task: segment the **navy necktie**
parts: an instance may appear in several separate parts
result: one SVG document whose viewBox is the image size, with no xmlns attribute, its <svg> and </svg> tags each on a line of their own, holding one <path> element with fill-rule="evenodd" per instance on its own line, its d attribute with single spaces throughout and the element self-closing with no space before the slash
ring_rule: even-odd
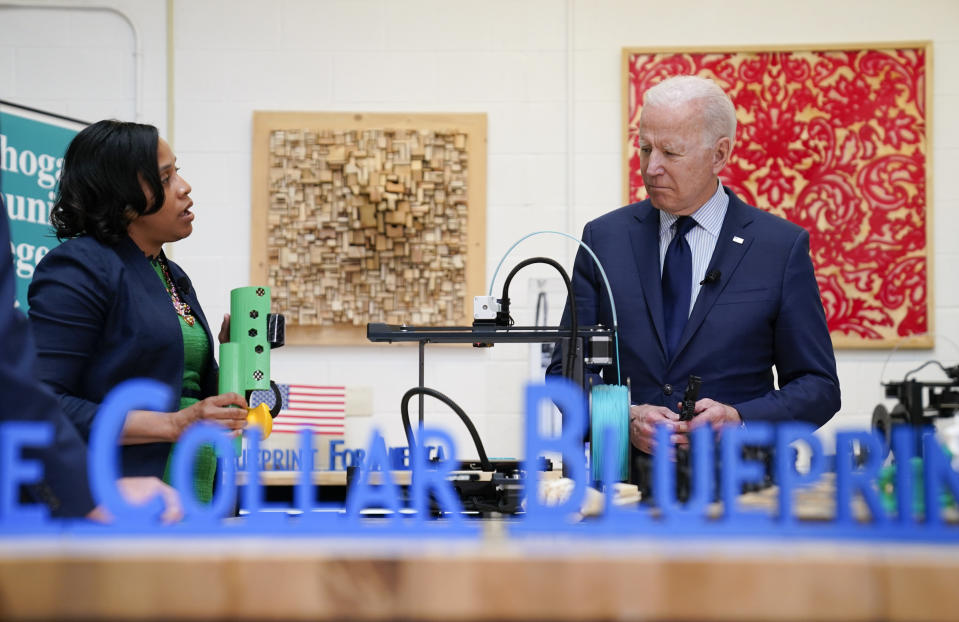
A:
<svg viewBox="0 0 959 622">
<path fill-rule="evenodd" d="M 662 277 L 663 296 L 667 350 L 667 359 L 671 359 L 675 353 L 689 314 L 692 279 L 692 252 L 684 236 L 698 223 L 690 216 L 680 216 L 674 224 L 676 232 L 667 249 L 665 256 Z"/>
</svg>

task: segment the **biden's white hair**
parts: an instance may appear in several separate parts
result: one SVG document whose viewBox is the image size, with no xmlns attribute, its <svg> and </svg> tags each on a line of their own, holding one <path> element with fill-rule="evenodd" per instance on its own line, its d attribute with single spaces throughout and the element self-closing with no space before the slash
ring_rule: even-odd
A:
<svg viewBox="0 0 959 622">
<path fill-rule="evenodd" d="M 657 107 L 675 107 L 694 102 L 699 103 L 702 107 L 706 135 L 704 140 L 711 142 L 725 136 L 729 138 L 731 144 L 735 142 L 735 137 L 737 121 L 735 108 L 729 96 L 711 79 L 692 75 L 682 75 L 669 78 L 651 87 L 644 93 L 643 105 Z"/>
</svg>

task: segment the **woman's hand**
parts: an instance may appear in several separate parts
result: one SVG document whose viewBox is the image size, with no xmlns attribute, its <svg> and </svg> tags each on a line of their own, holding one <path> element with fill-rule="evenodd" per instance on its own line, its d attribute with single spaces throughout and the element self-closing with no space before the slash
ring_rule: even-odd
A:
<svg viewBox="0 0 959 622">
<path fill-rule="evenodd" d="M 235 393 L 226 393 L 207 398 L 179 411 L 171 413 L 171 421 L 173 428 L 173 441 L 177 440 L 187 428 L 195 422 L 203 420 L 215 422 L 230 430 L 241 430 L 246 426 L 247 408 L 247 402 L 243 397 Z"/>
<path fill-rule="evenodd" d="M 164 525 L 180 521 L 183 517 L 183 510 L 179 494 L 176 490 L 155 477 L 139 476 L 141 477 L 125 477 L 118 479 L 116 483 L 120 493 L 128 502 L 134 505 L 142 505 L 159 495 L 163 501 L 164 509 L 160 519 Z M 102 523 L 108 523 L 113 522 L 114 518 L 103 506 L 98 506 L 86 515 L 88 519 Z"/>
<path fill-rule="evenodd" d="M 224 343 L 228 343 L 230 339 L 230 313 L 223 314 L 224 315 L 220 330 L 218 336 L 218 342 L 222 344 Z"/>
</svg>

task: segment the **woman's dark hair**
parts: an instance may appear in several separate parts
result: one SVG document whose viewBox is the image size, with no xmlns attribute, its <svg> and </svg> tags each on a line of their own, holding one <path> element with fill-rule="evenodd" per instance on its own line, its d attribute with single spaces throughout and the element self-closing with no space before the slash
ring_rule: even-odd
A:
<svg viewBox="0 0 959 622">
<path fill-rule="evenodd" d="M 64 159 L 56 201 L 52 208 L 50 218 L 60 240 L 87 234 L 106 244 L 115 245 L 126 233 L 128 225 L 133 218 L 158 211 L 164 201 L 164 194 L 158 170 L 157 152 L 159 139 L 157 128 L 150 125 L 112 120 L 103 120 L 88 126 L 75 136 L 68 148 Z M 150 189 L 153 200 L 148 204 L 141 181 Z"/>
</svg>

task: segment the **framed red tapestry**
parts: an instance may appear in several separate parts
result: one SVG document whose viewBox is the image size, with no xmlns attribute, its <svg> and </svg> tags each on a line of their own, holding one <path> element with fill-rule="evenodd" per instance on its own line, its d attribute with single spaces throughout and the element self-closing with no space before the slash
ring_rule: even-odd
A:
<svg viewBox="0 0 959 622">
<path fill-rule="evenodd" d="M 809 230 L 812 257 L 834 346 L 842 348 L 932 347 L 933 316 L 930 182 L 930 114 L 931 45 L 926 42 L 813 48 L 724 50 L 709 49 L 685 50 L 627 48 L 623 50 L 624 191 L 627 204 L 644 198 L 637 139 L 643 92 L 656 83 L 672 75 L 693 74 L 712 78 L 731 96 L 739 121 L 731 160 L 721 175 L 722 182 L 748 203 L 787 218 Z"/>
</svg>

